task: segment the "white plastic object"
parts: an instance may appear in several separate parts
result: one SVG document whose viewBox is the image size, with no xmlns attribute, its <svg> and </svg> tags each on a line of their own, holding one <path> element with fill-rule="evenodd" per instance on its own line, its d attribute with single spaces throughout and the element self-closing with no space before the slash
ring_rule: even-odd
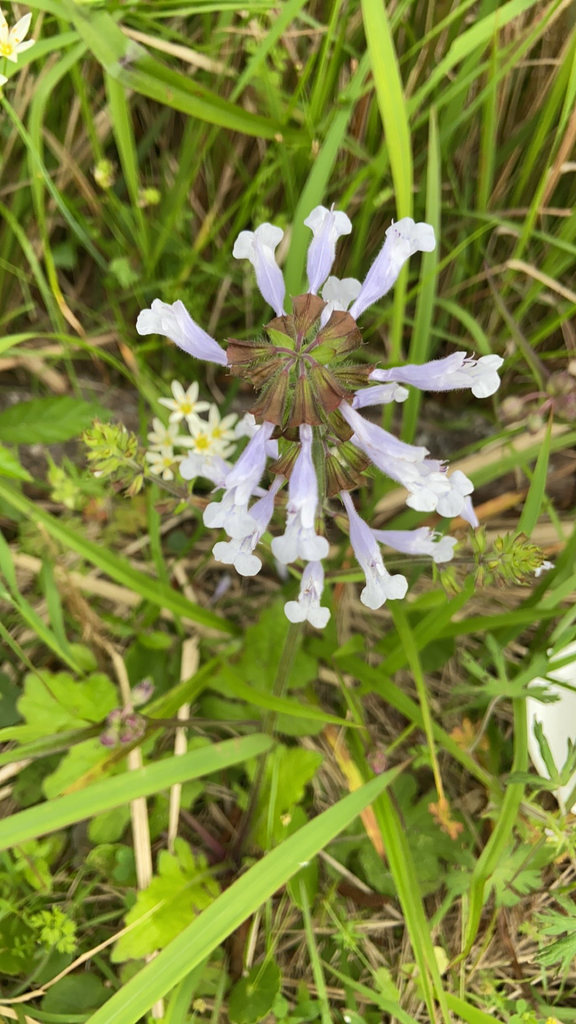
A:
<svg viewBox="0 0 576 1024">
<path fill-rule="evenodd" d="M 545 704 L 531 697 L 527 697 L 528 749 L 535 768 L 542 777 L 549 778 L 534 731 L 534 721 L 540 721 L 556 766 L 560 770 L 566 761 L 569 739 L 576 743 L 576 641 L 557 652 L 553 660 L 561 660 L 573 654 L 574 660 L 555 670 L 549 671 L 549 678 L 573 686 L 574 690 L 554 684 L 543 678 L 535 678 L 531 685 L 546 687 L 548 692 L 558 697 L 557 701 Z M 576 802 L 569 810 L 565 806 L 565 802 L 576 785 L 576 771 L 568 783 L 555 791 L 555 795 L 563 811 L 570 810 L 576 814 Z"/>
</svg>

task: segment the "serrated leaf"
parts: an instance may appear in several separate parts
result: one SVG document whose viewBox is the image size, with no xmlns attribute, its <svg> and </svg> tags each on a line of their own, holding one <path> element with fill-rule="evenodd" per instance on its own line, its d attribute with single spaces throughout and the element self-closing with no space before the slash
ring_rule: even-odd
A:
<svg viewBox="0 0 576 1024">
<path fill-rule="evenodd" d="M 95 418 L 109 418 L 109 413 L 99 405 L 68 396 L 53 398 L 41 398 L 19 403 L 0 413 L 0 440 L 17 444 L 47 444 L 65 441 L 77 436 L 90 425 Z"/>
<path fill-rule="evenodd" d="M 140 927 L 135 927 L 120 938 L 113 949 L 112 959 L 115 963 L 143 957 L 158 949 L 162 949 L 186 927 L 219 895 L 219 886 L 210 873 L 205 857 L 201 854 L 194 854 L 189 846 L 181 837 L 175 839 L 174 855 L 163 849 L 158 856 L 158 870 L 147 889 L 139 892 L 135 904 L 126 916 L 125 924 L 130 925 L 145 918 Z"/>
<path fill-rule="evenodd" d="M 17 702 L 18 710 L 26 721 L 26 725 L 16 726 L 12 732 L 12 737 L 26 742 L 61 731 L 81 728 L 89 723 L 101 722 L 118 703 L 116 688 L 104 673 L 94 673 L 81 682 L 76 682 L 70 673 L 52 673 L 44 671 L 40 674 L 34 673 L 27 674 L 24 681 L 24 693 Z M 8 738 L 3 730 L 1 735 L 4 739 Z"/>
</svg>

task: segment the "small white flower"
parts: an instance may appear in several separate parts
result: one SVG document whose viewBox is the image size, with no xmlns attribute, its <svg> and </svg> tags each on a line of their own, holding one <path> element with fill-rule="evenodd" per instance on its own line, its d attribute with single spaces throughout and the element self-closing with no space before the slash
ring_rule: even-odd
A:
<svg viewBox="0 0 576 1024">
<path fill-rule="evenodd" d="M 212 481 L 216 487 L 223 487 L 227 475 L 231 468 L 231 464 L 216 454 L 208 455 L 203 455 L 197 452 L 191 452 L 182 459 L 179 468 L 181 477 L 186 480 L 192 480 L 201 477 Z"/>
<path fill-rule="evenodd" d="M 541 563 L 541 565 L 534 570 L 534 574 L 536 578 L 539 578 L 543 572 L 546 572 L 553 568 L 554 568 L 554 563 L 550 561 L 546 560 Z"/>
<path fill-rule="evenodd" d="M 235 438 L 239 439 L 245 437 L 252 438 L 258 429 L 258 425 L 253 414 L 248 411 L 237 423 L 234 429 Z M 266 443 L 266 453 L 268 457 L 274 460 L 278 459 L 278 441 L 275 439 L 269 439 Z"/>
<path fill-rule="evenodd" d="M 409 364 L 386 370 L 374 370 L 370 375 L 370 380 L 381 381 L 394 381 L 412 385 L 422 390 L 433 391 L 444 391 L 469 388 L 476 398 L 487 398 L 498 390 L 500 383 L 498 372 L 504 361 L 499 355 L 486 355 L 477 360 L 467 356 L 465 352 L 456 352 L 442 359 L 435 360 L 419 365 Z"/>
<path fill-rule="evenodd" d="M 267 528 L 273 513 L 275 496 L 284 481 L 283 476 L 276 476 L 268 492 L 251 507 L 249 514 L 253 521 L 253 528 L 246 536 L 216 543 L 213 549 L 213 554 L 216 560 L 226 564 L 233 564 L 240 575 L 245 576 L 254 576 L 259 572 L 262 566 L 262 562 L 253 552 Z"/>
<path fill-rule="evenodd" d="M 377 541 L 368 525 L 357 513 L 350 495 L 346 492 L 341 492 L 340 496 L 348 513 L 350 529 L 350 539 L 356 558 L 365 574 L 366 584 L 360 596 L 361 603 L 373 610 L 380 608 L 389 599 L 400 599 L 405 596 L 408 585 L 406 578 L 402 574 L 390 575 L 385 568 Z"/>
<path fill-rule="evenodd" d="M 225 493 L 220 502 L 211 502 L 205 509 L 203 515 L 204 524 L 209 528 L 223 527 L 231 539 L 242 539 L 253 532 L 255 521 L 248 512 L 248 502 L 258 486 L 266 466 L 266 444 L 274 429 L 274 424 L 265 421 L 252 438 L 233 467 L 229 470 L 224 481 Z"/>
<path fill-rule="evenodd" d="M 8 78 L 4 75 L 0 73 L 0 88 L 8 82 Z"/>
<path fill-rule="evenodd" d="M 322 289 L 322 297 L 326 302 L 330 304 L 333 310 L 346 311 L 352 302 L 357 298 L 362 286 L 360 281 L 354 278 L 349 278 L 339 279 L 334 276 L 329 276 Z"/>
<path fill-rule="evenodd" d="M 236 434 L 233 428 L 237 420 L 237 414 L 230 414 L 222 418 L 219 410 L 217 406 L 213 404 L 210 408 L 207 427 L 208 434 L 217 453 L 223 457 L 227 457 L 234 451 L 236 446 L 230 443 L 236 440 Z"/>
<path fill-rule="evenodd" d="M 286 527 L 284 535 L 272 539 L 272 552 L 281 563 L 288 564 L 299 558 L 315 562 L 327 556 L 329 548 L 327 539 L 317 535 L 315 529 L 315 521 L 318 505 L 318 486 L 316 473 L 312 459 L 312 428 L 306 424 L 300 427 L 301 448 L 290 477 Z"/>
<path fill-rule="evenodd" d="M 336 245 L 340 236 L 350 234 L 352 230 L 352 225 L 347 215 L 341 211 L 335 211 L 333 206 L 330 210 L 320 205 L 315 208 L 304 221 L 305 225 L 313 231 L 313 239 L 309 246 L 307 258 L 307 269 L 310 293 L 315 294 L 328 276 L 335 258 Z"/>
<path fill-rule="evenodd" d="M 391 382 L 360 389 L 354 394 L 352 405 L 353 409 L 358 409 L 370 406 L 388 404 L 393 402 L 402 403 L 408 398 L 409 394 L 408 390 L 395 382 Z"/>
<path fill-rule="evenodd" d="M 187 441 L 187 446 L 191 452 L 207 457 L 212 457 L 216 455 L 226 458 L 235 451 L 235 444 L 227 445 L 218 438 L 213 436 L 210 425 L 206 420 L 198 419 L 189 423 L 190 437 Z"/>
<path fill-rule="evenodd" d="M 263 297 L 275 311 L 278 316 L 282 315 L 284 308 L 285 286 L 282 273 L 276 262 L 275 255 L 275 250 L 283 238 L 284 232 L 280 228 L 265 222 L 253 231 L 242 231 L 236 240 L 233 249 L 233 256 L 237 259 L 248 259 L 254 268 L 259 289 Z"/>
<path fill-rule="evenodd" d="M 425 527 L 421 527 L 415 530 L 395 531 L 372 529 L 373 534 L 377 541 L 383 543 L 397 551 L 412 555 L 430 555 L 434 562 L 438 564 L 451 561 L 454 556 L 454 548 L 457 543 L 457 539 L 448 535 L 443 536 Z"/>
<path fill-rule="evenodd" d="M 199 387 L 198 382 L 194 382 L 185 390 L 182 384 L 176 380 L 171 383 L 172 398 L 160 398 L 158 402 L 170 410 L 169 423 L 178 423 L 183 419 L 190 421 L 198 418 L 198 414 L 210 408 L 210 403 L 205 401 L 198 401 Z"/>
<path fill-rule="evenodd" d="M 149 432 L 147 436 L 151 444 L 151 449 L 159 449 L 167 447 L 172 447 L 180 442 L 179 431 L 179 424 L 176 422 L 170 422 L 166 427 L 159 418 L 154 417 L 152 422 L 153 430 Z M 188 439 L 183 438 L 184 442 Z"/>
<path fill-rule="evenodd" d="M 375 303 L 387 293 L 396 281 L 405 262 L 418 251 L 428 252 L 434 250 L 436 244 L 433 227 L 423 222 L 415 223 L 412 218 L 406 217 L 393 224 L 387 229 L 385 242 L 364 280 L 360 293 L 350 309 L 350 313 L 355 320 L 371 305 Z"/>
<path fill-rule="evenodd" d="M 170 481 L 174 479 L 174 475 L 173 468 L 175 463 L 179 462 L 182 457 L 175 455 L 171 447 L 166 446 L 157 451 L 147 451 L 145 455 L 146 460 L 150 463 L 150 469 L 151 473 L 161 476 L 163 480 Z"/>
<path fill-rule="evenodd" d="M 29 12 L 17 21 L 13 27 L 9 30 L 4 14 L 0 8 L 0 56 L 14 63 L 17 63 L 19 55 L 34 45 L 34 40 L 23 41 L 29 30 L 32 16 L 33 15 Z M 5 80 L 0 84 L 4 84 L 7 80 L 4 76 L 0 76 Z"/>
<path fill-rule="evenodd" d="M 330 618 L 330 612 L 328 608 L 319 606 L 324 584 L 324 574 L 322 566 L 319 560 L 306 565 L 303 573 L 298 600 L 287 602 L 284 607 L 285 614 L 290 622 L 295 623 L 307 621 L 316 628 L 321 629 L 325 627 Z"/>
</svg>

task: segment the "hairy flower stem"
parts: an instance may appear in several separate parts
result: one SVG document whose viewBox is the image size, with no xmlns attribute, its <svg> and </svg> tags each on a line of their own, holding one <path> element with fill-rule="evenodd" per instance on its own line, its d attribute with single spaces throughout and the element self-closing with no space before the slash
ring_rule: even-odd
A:
<svg viewBox="0 0 576 1024">
<path fill-rule="evenodd" d="M 272 697 L 283 697 L 286 689 L 287 685 L 302 638 L 302 623 L 291 623 L 287 632 L 281 657 L 272 690 Z M 264 779 L 268 754 L 263 754 L 261 758 L 251 788 L 248 803 L 237 833 L 237 837 L 233 846 L 232 855 L 236 862 L 240 861 L 252 826 L 258 798 Z M 274 734 L 278 713 L 274 711 L 268 711 L 264 719 L 263 732 Z"/>
</svg>

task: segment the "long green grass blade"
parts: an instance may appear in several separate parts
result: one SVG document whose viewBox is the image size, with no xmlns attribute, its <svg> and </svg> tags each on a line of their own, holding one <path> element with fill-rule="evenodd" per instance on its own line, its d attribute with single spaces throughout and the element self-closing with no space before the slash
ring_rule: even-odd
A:
<svg viewBox="0 0 576 1024">
<path fill-rule="evenodd" d="M 222 942 L 300 869 L 303 862 L 309 861 L 381 794 L 398 774 L 398 770 L 392 770 L 370 781 L 304 826 L 264 857 L 235 882 L 205 911 L 89 1019 L 91 1024 L 135 1024 L 157 1000 L 161 998 Z"/>
<path fill-rule="evenodd" d="M 398 218 L 413 216 L 413 190 L 414 174 L 408 110 L 390 23 L 385 6 L 380 0 L 362 0 L 362 12 L 369 56 L 385 137 L 386 147 L 394 185 L 395 199 Z M 408 268 L 404 267 L 394 289 L 392 326 L 390 336 L 390 359 L 397 362 L 400 356 L 405 309 Z"/>
<path fill-rule="evenodd" d="M 273 741 L 270 737 L 257 734 L 251 736 L 229 740 L 151 764 L 137 770 L 117 775 L 75 792 L 64 795 L 18 813 L 0 822 L 0 851 L 32 838 L 44 835 L 135 800 L 169 788 L 174 785 L 207 775 L 256 756 L 270 749 Z"/>
</svg>

